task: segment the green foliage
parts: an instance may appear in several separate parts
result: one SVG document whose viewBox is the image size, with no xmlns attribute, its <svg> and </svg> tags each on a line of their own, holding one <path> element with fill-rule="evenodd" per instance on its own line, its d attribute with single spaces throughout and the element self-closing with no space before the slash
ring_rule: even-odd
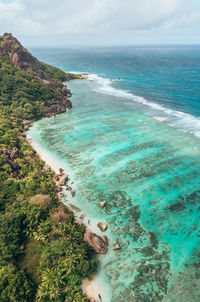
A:
<svg viewBox="0 0 200 302">
<path fill-rule="evenodd" d="M 10 266 L 2 266 L 0 269 L 0 301 L 3 302 L 23 302 L 32 301 L 34 294 L 35 285 L 34 284 L 28 277 L 23 270 Z"/>
<path fill-rule="evenodd" d="M 28 239 L 25 245 L 25 247 L 26 253 L 20 256 L 17 261 L 19 266 L 24 270 L 28 272 L 29 275 L 31 275 L 35 282 L 38 284 L 40 283 L 40 270 L 39 265 L 41 253 L 41 248 L 42 244 L 40 242 L 33 239 Z"/>
<path fill-rule="evenodd" d="M 24 219 L 25 217 L 23 213 L 19 212 L 7 212 L 3 214 L 2 214 L 0 218 L 0 256 L 1 256 L 0 260 L 0 264 L 5 264 L 3 263 L 14 261 L 15 257 L 22 251 L 22 249 L 21 245 L 23 244 L 25 237 L 24 228 L 25 230 Z"/>
<path fill-rule="evenodd" d="M 4 57 L 0 57 L 0 81 L 1 85 L 0 98 L 0 106 L 9 106 L 10 112 L 12 112 L 13 116 L 22 119 L 31 119 L 38 118 L 42 116 L 44 111 L 45 105 L 48 101 L 63 99 L 63 95 L 61 90 L 50 88 L 35 77 L 34 76 L 11 65 Z M 61 82 L 63 78 L 66 78 L 65 73 L 56 68 L 56 73 L 55 78 L 57 82 Z M 49 75 L 54 81 L 53 72 L 50 67 L 46 68 L 44 66 L 44 71 L 50 69 Z"/>
<path fill-rule="evenodd" d="M 46 75 L 47 73 L 48 77 L 57 82 L 58 81 L 63 81 L 61 82 L 69 81 L 75 79 L 80 79 L 80 75 L 76 74 L 66 73 L 63 71 L 53 66 L 43 63 L 42 64 L 42 68 Z"/>
<path fill-rule="evenodd" d="M 0 188 L 0 302 L 47 301 L 83 302 L 88 300 L 82 292 L 80 286 L 83 278 L 91 276 L 96 271 L 97 263 L 94 252 L 83 240 L 85 226 L 75 223 L 73 213 L 63 205 L 59 204 L 56 192 L 56 186 L 54 180 L 54 173 L 49 169 L 44 169 L 44 164 L 25 139 L 22 120 L 38 119 L 43 116 L 46 104 L 54 99 L 58 100 L 63 97 L 61 90 L 52 89 L 48 87 L 31 74 L 18 69 L 10 64 L 5 58 L 0 57 Z M 58 84 L 61 81 L 65 81 L 80 77 L 65 73 L 54 67 L 41 63 L 41 68 L 46 77 Z M 19 154 L 11 158 L 11 153 L 17 149 Z"/>
</svg>

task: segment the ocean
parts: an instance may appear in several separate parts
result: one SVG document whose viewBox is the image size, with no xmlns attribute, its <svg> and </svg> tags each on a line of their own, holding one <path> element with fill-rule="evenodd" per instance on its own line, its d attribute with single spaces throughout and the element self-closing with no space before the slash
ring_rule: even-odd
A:
<svg viewBox="0 0 200 302">
<path fill-rule="evenodd" d="M 96 279 L 100 289 L 103 302 L 121 302 L 125 301 L 142 302 L 156 301 L 173 302 L 200 302 L 200 296 L 200 155 L 200 46 L 139 46 L 135 47 L 116 47 L 49 49 L 33 49 L 32 53 L 41 60 L 67 71 L 90 73 L 88 80 L 76 80 L 66 84 L 72 91 L 73 109 L 50 119 L 44 119 L 36 122 L 27 134 L 36 145 L 69 172 L 76 194 L 73 199 L 68 192 L 64 192 L 65 203 L 73 209 L 78 217 L 98 234 L 103 234 L 97 227 L 97 222 L 107 222 L 108 228 L 104 233 L 109 239 L 109 250 L 107 255 L 100 255 L 100 266 Z M 116 239 L 120 242 L 121 250 L 112 251 Z M 106 200 L 106 207 L 101 209 L 98 202 Z"/>
</svg>

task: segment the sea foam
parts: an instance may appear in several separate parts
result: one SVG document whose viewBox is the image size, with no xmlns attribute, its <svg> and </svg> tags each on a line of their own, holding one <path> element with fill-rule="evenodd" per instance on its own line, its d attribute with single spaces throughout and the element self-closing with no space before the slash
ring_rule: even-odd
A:
<svg viewBox="0 0 200 302">
<path fill-rule="evenodd" d="M 95 82 L 98 85 L 94 85 L 94 90 L 97 92 L 106 94 L 121 98 L 129 99 L 151 109 L 151 111 L 153 118 L 162 122 L 166 122 L 169 126 L 177 128 L 180 130 L 189 132 L 200 138 L 200 118 L 186 113 L 171 109 L 159 104 L 152 102 L 148 100 L 143 97 L 135 95 L 129 92 L 124 90 L 118 89 L 112 86 L 112 82 L 115 81 L 107 78 L 104 78 L 96 74 L 88 74 L 88 80 Z"/>
</svg>

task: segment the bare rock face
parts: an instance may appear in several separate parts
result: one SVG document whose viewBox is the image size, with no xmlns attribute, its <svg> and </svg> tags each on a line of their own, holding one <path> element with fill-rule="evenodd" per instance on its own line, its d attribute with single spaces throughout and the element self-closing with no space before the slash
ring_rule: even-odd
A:
<svg viewBox="0 0 200 302">
<path fill-rule="evenodd" d="M 72 94 L 69 89 L 65 89 L 66 93 L 66 97 L 71 97 L 72 95 Z"/>
<path fill-rule="evenodd" d="M 94 249 L 97 254 L 105 254 L 107 251 L 107 246 L 105 242 L 97 235 L 91 232 L 86 232 L 84 235 L 84 241 L 88 243 L 90 247 L 91 246 Z"/>
<path fill-rule="evenodd" d="M 107 228 L 107 227 L 106 223 L 102 223 L 104 222 L 101 223 L 101 222 L 97 224 L 97 226 L 98 226 L 100 230 L 104 232 Z"/>
<path fill-rule="evenodd" d="M 66 106 L 67 100 L 63 99 L 63 100 L 56 101 L 56 100 L 49 102 L 51 103 L 46 103 L 45 114 L 44 112 L 45 117 L 51 117 L 60 113 L 62 113 L 66 112 Z"/>
<path fill-rule="evenodd" d="M 105 243 L 108 247 L 108 240 L 107 236 L 102 236 L 101 238 Z"/>
<path fill-rule="evenodd" d="M 25 48 L 24 48 L 18 40 L 14 37 L 13 37 L 11 33 L 6 33 L 1 37 L 0 38 L 0 54 L 4 56 L 9 60 L 11 64 L 22 70 L 24 70 L 30 72 L 36 76 L 39 79 L 44 82 L 47 86 L 51 86 L 53 89 L 53 85 L 52 81 L 47 78 L 44 73 L 42 69 L 41 63 Z"/>
<path fill-rule="evenodd" d="M 68 98 L 66 101 L 66 108 L 71 109 L 72 107 L 72 103 Z"/>
<path fill-rule="evenodd" d="M 8 59 L 12 65 L 14 65 L 20 69 L 31 72 L 32 73 L 36 75 L 41 79 L 45 79 L 47 80 L 41 68 L 41 65 L 39 61 L 33 56 L 28 51 L 28 50 L 23 47 L 18 40 L 9 33 L 5 33 L 2 38 L 1 36 L 0 43 L 0 53 Z"/>
</svg>

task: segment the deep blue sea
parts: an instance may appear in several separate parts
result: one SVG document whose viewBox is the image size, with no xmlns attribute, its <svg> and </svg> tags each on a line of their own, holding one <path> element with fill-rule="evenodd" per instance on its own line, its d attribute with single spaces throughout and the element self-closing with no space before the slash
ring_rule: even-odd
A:
<svg viewBox="0 0 200 302">
<path fill-rule="evenodd" d="M 69 172 L 77 194 L 73 199 L 68 192 L 64 192 L 64 200 L 75 212 L 77 217 L 81 219 L 99 234 L 101 234 L 96 225 L 100 221 L 105 222 L 109 225 L 105 233 L 109 238 L 109 253 L 100 257 L 101 264 L 96 279 L 103 302 L 148 302 L 152 301 L 177 302 L 200 302 L 200 145 L 200 46 L 148 46 L 138 47 L 116 47 L 49 49 L 32 49 L 33 54 L 41 60 L 67 71 L 86 72 L 90 74 L 87 80 L 77 80 L 66 83 L 72 92 L 73 109 L 50 119 L 44 119 L 35 123 L 28 134 L 36 146 Z M 121 246 L 120 251 L 113 251 L 113 245 L 117 238 Z M 99 209 L 99 202 L 104 200 L 108 203 L 104 209 Z"/>
<path fill-rule="evenodd" d="M 38 49 L 33 51 L 37 57 L 44 61 L 57 66 L 65 70 L 80 71 L 98 74 L 99 76 L 113 80 L 112 87 L 131 93 L 127 98 L 132 98 L 135 102 L 147 104 L 151 108 L 145 108 L 152 110 L 160 110 L 161 118 L 173 119 L 173 122 L 177 122 L 181 126 L 190 131 L 194 131 L 198 136 L 200 128 L 200 118 L 194 122 L 193 117 L 200 117 L 200 46 L 195 46 L 143 47 L 90 48 L 86 48 L 82 49 L 78 48 L 74 48 L 60 50 L 52 49 L 54 50 Z M 189 114 L 193 116 L 183 116 L 183 113 Z M 121 81 L 114 81 L 120 77 Z M 145 99 L 137 98 L 136 96 L 142 97 Z M 108 91 L 108 86 L 106 92 L 113 93 Z M 184 119 L 182 122 L 182 115 Z M 170 111 L 175 110 L 175 112 Z"/>
</svg>

